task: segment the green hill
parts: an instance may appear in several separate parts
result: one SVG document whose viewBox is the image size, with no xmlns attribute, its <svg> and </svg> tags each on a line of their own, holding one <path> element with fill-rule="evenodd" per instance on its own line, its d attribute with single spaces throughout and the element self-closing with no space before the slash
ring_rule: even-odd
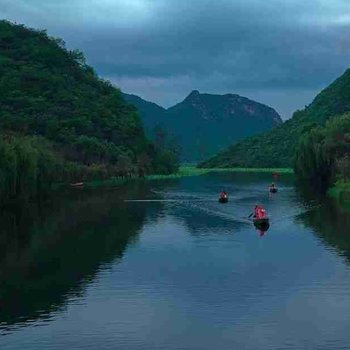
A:
<svg viewBox="0 0 350 350">
<path fill-rule="evenodd" d="M 150 137 L 154 136 L 153 130 L 157 125 L 166 123 L 166 109 L 160 106 L 155 103 L 147 101 L 143 99 L 138 96 L 131 94 L 122 93 L 125 100 L 136 107 L 142 120 L 145 130 L 146 134 Z"/>
<path fill-rule="evenodd" d="M 184 161 L 195 161 L 202 160 L 211 155 L 226 147 L 236 140 L 268 130 L 282 123 L 281 118 L 275 110 L 265 105 L 256 102 L 235 94 L 217 95 L 201 93 L 195 90 L 190 93 L 183 101 L 166 110 L 150 102 L 145 101 L 138 97 L 129 95 L 125 98 L 137 107 L 146 128 L 151 136 L 151 131 L 156 125 L 160 124 L 172 134 L 175 136 L 182 149 L 182 157 Z"/>
<path fill-rule="evenodd" d="M 292 118 L 271 131 L 248 138 L 231 146 L 227 149 L 199 165 L 201 167 L 233 167 L 237 166 L 248 167 L 288 167 L 292 166 L 296 148 L 299 139 L 303 133 L 308 131 L 314 126 L 325 123 L 329 118 L 350 111 L 350 70 L 347 70 L 345 73 L 317 95 L 313 102 L 303 110 L 295 112 Z"/>
<path fill-rule="evenodd" d="M 2 21 L 0 27 L 0 127 L 4 130 L 10 130 L 24 134 L 41 135 L 60 144 L 62 152 L 71 159 L 86 163 L 107 161 L 121 153 L 129 152 L 132 156 L 144 148 L 147 141 L 144 136 L 143 129 L 135 109 L 124 101 L 119 91 L 108 82 L 98 78 L 91 67 L 86 65 L 83 54 L 78 51 L 69 51 L 65 49 L 63 41 L 48 37 L 45 32 L 32 30 Z"/>
<path fill-rule="evenodd" d="M 5 21 L 0 21 L 0 193 L 2 199 L 8 195 L 14 196 L 18 194 L 30 192 L 29 187 L 35 192 L 39 184 L 55 181 L 77 181 L 93 178 L 104 178 L 114 175 L 127 175 L 139 172 L 150 172 L 168 168 L 163 166 L 167 159 L 159 153 L 146 137 L 136 109 L 124 100 L 119 90 L 97 76 L 92 68 L 86 64 L 83 54 L 76 50 L 67 50 L 62 40 L 49 37 L 46 32 L 31 29 Z"/>
</svg>

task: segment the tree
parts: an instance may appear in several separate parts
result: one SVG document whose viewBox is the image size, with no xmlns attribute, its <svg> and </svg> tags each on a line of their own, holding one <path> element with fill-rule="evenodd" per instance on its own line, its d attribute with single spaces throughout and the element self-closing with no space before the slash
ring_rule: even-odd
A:
<svg viewBox="0 0 350 350">
<path fill-rule="evenodd" d="M 300 139 L 296 151 L 294 166 L 295 172 L 298 178 L 308 181 L 312 185 L 316 183 L 325 187 L 336 180 L 337 176 L 343 179 L 348 179 L 347 171 L 349 170 L 348 163 L 350 152 L 349 131 L 350 133 L 350 113 L 345 115 L 334 117 L 329 121 L 323 127 L 319 126 L 312 129 L 307 133 L 305 132 Z"/>
<path fill-rule="evenodd" d="M 156 173 L 163 174 L 169 174 L 177 172 L 180 164 L 180 159 L 181 149 L 176 139 L 173 135 L 169 134 L 167 130 L 162 127 L 161 125 L 157 125 L 154 129 L 155 137 L 155 154 L 154 169 Z"/>
<path fill-rule="evenodd" d="M 131 174 L 133 170 L 133 165 L 131 160 L 127 155 L 123 154 L 121 154 L 118 158 L 117 164 L 116 166 L 118 175 L 122 177 L 129 177 Z"/>
<path fill-rule="evenodd" d="M 152 167 L 152 163 L 150 158 L 148 154 L 144 152 L 137 157 L 137 161 L 138 175 L 143 178 L 147 173 L 151 172 Z"/>
</svg>

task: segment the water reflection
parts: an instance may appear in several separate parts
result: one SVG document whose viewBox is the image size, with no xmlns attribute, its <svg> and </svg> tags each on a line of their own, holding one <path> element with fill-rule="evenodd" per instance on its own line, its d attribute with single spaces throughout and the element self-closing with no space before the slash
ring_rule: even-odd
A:
<svg viewBox="0 0 350 350">
<path fill-rule="evenodd" d="M 296 195 L 294 187 L 280 179 L 278 195 L 271 197 L 265 187 L 270 176 L 220 174 L 151 184 L 122 192 L 79 194 L 39 208 L 34 207 L 3 216 L 0 247 L 1 321 L 3 326 L 12 328 L 0 340 L 1 349 L 59 350 L 68 349 L 177 349 L 303 349 L 331 349 L 350 348 L 348 332 L 350 308 L 350 269 L 338 255 L 338 251 L 349 259 L 349 246 L 346 231 L 348 215 L 328 206 L 317 210 L 305 198 Z M 271 226 L 265 239 L 261 239 L 252 222 L 246 219 L 257 201 L 268 210 Z M 228 189 L 231 201 L 223 206 L 216 201 L 217 190 Z M 15 322 L 26 327 L 14 329 Z M 46 317 L 50 318 L 49 323 L 40 322 Z M 124 198 L 137 200 L 124 203 Z M 39 318 L 39 322 L 29 323 Z"/>
<path fill-rule="evenodd" d="M 324 198 L 323 200 L 323 204 L 299 216 L 298 220 L 308 227 L 310 227 L 326 245 L 330 246 L 336 249 L 338 253 L 346 258 L 349 263 L 350 261 L 350 213 L 342 209 L 342 207 L 337 203 L 331 200 Z"/>
<path fill-rule="evenodd" d="M 254 226 L 260 237 L 263 237 L 268 230 L 269 230 L 270 226 L 269 222 L 267 222 L 260 225 L 256 225 L 258 224 L 254 223 Z"/>
<path fill-rule="evenodd" d="M 50 313 L 62 307 L 68 298 L 81 295 L 85 284 L 91 281 L 102 264 L 106 264 L 117 258 L 121 258 L 126 247 L 131 242 L 137 239 L 137 234 L 144 221 L 145 215 L 145 207 L 134 208 L 123 202 L 122 198 L 128 195 L 119 191 L 101 194 L 89 194 L 83 193 L 41 205 L 29 205 L 1 214 L 0 241 L 0 327 L 4 328 L 18 322 L 23 323 L 30 320 L 48 317 Z M 131 191 L 139 197 L 145 195 L 145 189 L 140 187 Z"/>
</svg>

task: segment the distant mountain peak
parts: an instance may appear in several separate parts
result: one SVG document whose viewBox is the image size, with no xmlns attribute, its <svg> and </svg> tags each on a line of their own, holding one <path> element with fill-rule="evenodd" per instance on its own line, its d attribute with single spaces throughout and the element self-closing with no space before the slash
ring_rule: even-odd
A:
<svg viewBox="0 0 350 350">
<path fill-rule="evenodd" d="M 213 99 L 220 100 L 224 103 L 231 105 L 238 103 L 255 104 L 259 104 L 259 103 L 237 94 L 228 93 L 226 94 L 217 94 L 205 93 L 201 93 L 197 90 L 192 90 L 190 94 L 181 102 L 179 103 L 190 102 L 196 102 L 201 101 L 205 102 L 209 99 Z"/>
<path fill-rule="evenodd" d="M 174 135 L 178 140 L 183 150 L 183 159 L 191 161 L 203 159 L 211 155 L 224 148 L 233 142 L 244 137 L 268 130 L 278 125 L 282 122 L 280 117 L 276 111 L 272 108 L 239 95 L 235 94 L 216 94 L 202 93 L 197 90 L 193 90 L 179 103 L 165 110 L 153 105 L 149 102 L 141 101 L 128 95 L 124 95 L 127 100 L 136 105 L 142 117 L 145 127 L 151 137 L 153 135 L 151 131 L 155 125 L 160 123 Z"/>
<path fill-rule="evenodd" d="M 197 90 L 192 90 L 190 94 L 189 93 L 189 97 L 192 96 L 196 96 L 200 94 L 201 93 Z"/>
<path fill-rule="evenodd" d="M 200 95 L 201 95 L 199 91 L 198 90 L 194 90 L 182 101 L 185 102 L 189 102 L 197 100 Z"/>
<path fill-rule="evenodd" d="M 258 120 L 265 120 L 269 124 L 271 120 L 273 124 L 277 125 L 283 122 L 277 112 L 272 108 L 237 94 L 227 93 L 229 94 L 217 94 L 201 93 L 197 90 L 193 90 L 183 101 L 172 107 L 168 108 L 168 111 L 176 110 L 182 114 L 187 113 L 191 110 L 192 116 L 208 121 L 219 121 L 231 119 L 242 120 L 242 118 L 248 119 L 253 118 L 255 123 Z"/>
</svg>

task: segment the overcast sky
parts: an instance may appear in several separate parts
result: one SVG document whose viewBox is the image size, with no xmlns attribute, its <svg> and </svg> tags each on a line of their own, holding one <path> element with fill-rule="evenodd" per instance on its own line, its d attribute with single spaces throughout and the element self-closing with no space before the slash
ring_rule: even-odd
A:
<svg viewBox="0 0 350 350">
<path fill-rule="evenodd" d="M 50 35 L 62 37 L 70 48 L 79 48 L 85 53 L 87 60 L 100 75 L 110 80 L 125 92 L 133 93 L 167 107 L 180 101 L 194 89 L 210 93 L 236 93 L 272 106 L 285 118 L 290 117 L 293 111 L 310 103 L 317 92 L 331 82 L 350 66 L 350 0 L 107 0 L 0 0 L 0 17 L 36 28 L 45 28 Z"/>
</svg>

